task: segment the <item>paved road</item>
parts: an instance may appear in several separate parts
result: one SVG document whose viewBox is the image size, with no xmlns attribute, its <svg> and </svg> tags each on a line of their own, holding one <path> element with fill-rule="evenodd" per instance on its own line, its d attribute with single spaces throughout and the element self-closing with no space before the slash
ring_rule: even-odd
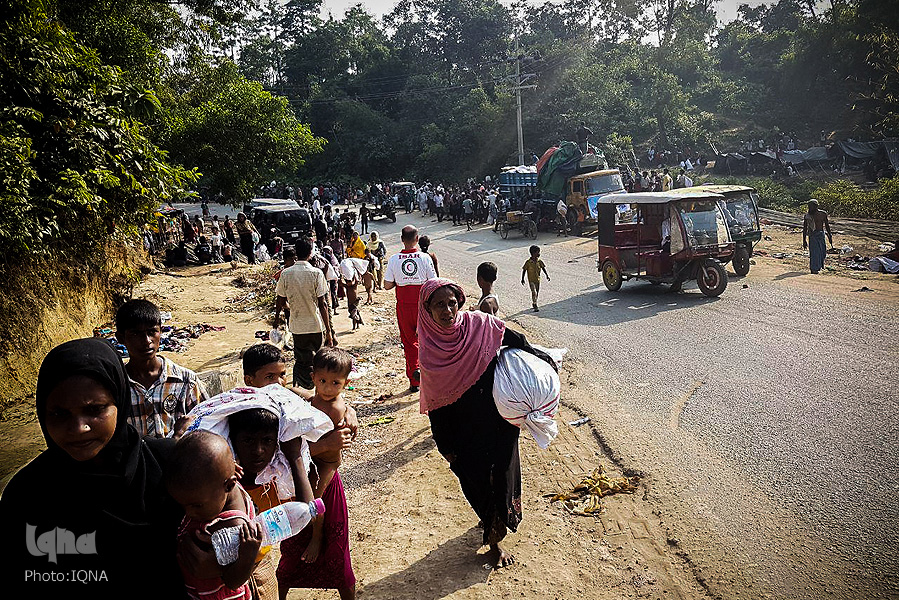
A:
<svg viewBox="0 0 899 600">
<path fill-rule="evenodd" d="M 477 264 L 490 259 L 501 268 L 497 287 L 503 312 L 542 343 L 571 348 L 570 399 L 590 415 L 617 460 L 646 474 L 648 497 L 671 530 L 671 543 L 681 546 L 712 593 L 724 597 L 820 598 L 899 597 L 899 466 L 899 417 L 895 371 L 899 356 L 899 318 L 895 305 L 879 306 L 864 294 L 838 297 L 806 291 L 786 280 L 734 279 L 720 299 L 706 299 L 694 288 L 676 296 L 642 282 L 626 282 L 618 294 L 605 291 L 595 265 L 595 240 L 542 233 L 538 239 L 552 282 L 543 282 L 540 313 L 530 312 L 529 292 L 518 282 L 530 242 L 514 232 L 504 241 L 486 227 L 469 232 L 413 214 L 394 225 L 379 220 L 373 224 L 394 250 L 399 249 L 397 230 L 408 220 L 429 235 L 443 274 L 473 287 Z"/>
</svg>

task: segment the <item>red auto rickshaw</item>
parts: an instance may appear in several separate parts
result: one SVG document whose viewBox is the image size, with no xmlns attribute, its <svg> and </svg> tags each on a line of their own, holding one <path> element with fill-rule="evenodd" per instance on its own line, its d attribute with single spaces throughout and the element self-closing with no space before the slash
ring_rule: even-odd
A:
<svg viewBox="0 0 899 600">
<path fill-rule="evenodd" d="M 608 291 L 618 291 L 625 279 L 644 279 L 654 284 L 669 283 L 674 291 L 678 291 L 684 281 L 696 280 L 702 293 L 710 297 L 717 297 L 726 289 L 728 278 L 722 262 L 733 256 L 735 248 L 721 206 L 722 195 L 707 190 L 685 193 L 657 192 L 613 194 L 601 197 L 597 203 L 598 223 L 598 266 Z"/>
</svg>

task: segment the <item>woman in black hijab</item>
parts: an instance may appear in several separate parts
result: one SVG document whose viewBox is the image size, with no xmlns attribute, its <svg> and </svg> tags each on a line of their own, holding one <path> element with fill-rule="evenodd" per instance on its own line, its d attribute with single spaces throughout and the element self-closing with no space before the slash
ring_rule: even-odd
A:
<svg viewBox="0 0 899 600">
<path fill-rule="evenodd" d="M 35 597 L 89 595 L 93 598 L 182 598 L 186 593 L 175 558 L 177 527 L 183 512 L 164 490 L 162 465 L 173 440 L 143 440 L 127 421 L 131 408 L 129 385 L 122 361 L 106 341 L 94 338 L 69 341 L 53 349 L 41 364 L 36 391 L 36 411 L 48 449 L 22 468 L 11 480 L 0 498 L 0 511 L 6 543 L 7 582 L 22 581 L 28 594 Z"/>
</svg>

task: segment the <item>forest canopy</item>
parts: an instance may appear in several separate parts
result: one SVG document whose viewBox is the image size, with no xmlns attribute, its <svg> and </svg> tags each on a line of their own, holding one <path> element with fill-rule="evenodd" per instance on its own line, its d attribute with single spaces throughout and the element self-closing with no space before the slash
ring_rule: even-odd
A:
<svg viewBox="0 0 899 600">
<path fill-rule="evenodd" d="M 755 7 L 740 6 L 736 21 L 719 23 L 713 0 L 575 0 L 549 3 L 488 0 L 399 0 L 390 13 L 378 19 L 360 3 L 339 17 L 324 16 L 321 0 L 186 0 L 177 4 L 155 0 L 15 0 L 0 29 L 0 173 L 6 183 L 0 197 L 0 249 L 38 250 L 70 237 L 58 233 L 76 226 L 98 234 L 112 221 L 131 228 L 149 220 L 155 205 L 197 192 L 236 203 L 253 195 L 267 182 L 370 181 L 404 178 L 459 180 L 494 173 L 503 165 L 517 162 L 515 87 L 521 84 L 526 159 L 562 139 L 571 139 L 582 121 L 594 131 L 594 141 L 614 160 L 628 162 L 654 144 L 659 149 L 703 151 L 733 148 L 742 140 L 773 139 L 790 133 L 803 148 L 818 141 L 822 130 L 830 138 L 878 139 L 897 135 L 899 1 L 835 0 L 825 7 L 809 0 L 784 0 Z"/>
</svg>

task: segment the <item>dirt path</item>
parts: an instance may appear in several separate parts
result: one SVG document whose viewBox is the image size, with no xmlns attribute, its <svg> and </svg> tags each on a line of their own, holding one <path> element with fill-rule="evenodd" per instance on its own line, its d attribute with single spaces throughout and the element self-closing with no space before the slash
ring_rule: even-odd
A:
<svg viewBox="0 0 899 600">
<path fill-rule="evenodd" d="M 524 522 L 507 543 L 518 561 L 511 567 L 493 572 L 481 547 L 476 515 L 464 500 L 457 481 L 433 445 L 427 417 L 418 413 L 417 395 L 406 392 L 402 353 L 394 318 L 392 294 L 379 293 L 374 305 L 362 309 L 366 324 L 354 333 L 344 313 L 335 318 L 339 343 L 374 367 L 347 392 L 363 423 L 355 445 L 346 452 L 342 469 L 350 505 L 352 554 L 360 598 L 414 599 L 523 597 L 532 598 L 613 598 L 632 597 L 703 598 L 707 595 L 688 562 L 640 492 L 604 498 L 605 511 L 598 517 L 573 516 L 558 504 L 551 505 L 545 495 L 567 490 L 601 464 L 613 472 L 617 467 L 602 450 L 589 425 L 574 428 L 567 424 L 580 416 L 564 405 L 559 415 L 560 436 L 548 450 L 541 452 L 529 437 L 521 435 Z M 172 312 L 174 325 L 201 323 L 226 327 L 190 341 L 185 352 L 167 354 L 180 364 L 199 371 L 211 370 L 237 376 L 240 351 L 256 342 L 254 331 L 267 329 L 265 312 L 254 305 L 254 289 L 233 285 L 241 274 L 261 271 L 261 267 L 224 268 L 198 267 L 149 277 L 134 293 Z M 4 483 L 21 464 L 44 448 L 31 403 L 24 402 L 7 410 L 0 424 L 0 441 L 5 447 L 1 465 Z M 293 590 L 290 599 L 337 598 L 336 591 Z M 379 426 L 371 422 L 385 415 L 396 420 Z M 391 397 L 377 401 L 385 393 Z"/>
</svg>

